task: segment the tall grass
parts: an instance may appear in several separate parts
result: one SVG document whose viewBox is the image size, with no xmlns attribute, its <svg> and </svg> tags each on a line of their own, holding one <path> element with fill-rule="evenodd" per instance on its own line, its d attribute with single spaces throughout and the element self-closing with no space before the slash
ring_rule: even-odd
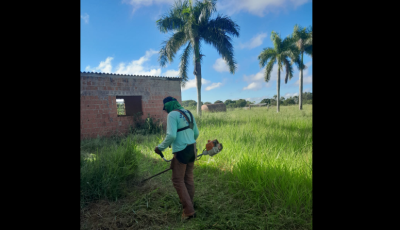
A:
<svg viewBox="0 0 400 230">
<path fill-rule="evenodd" d="M 197 142 L 200 146 L 210 140 L 217 138 L 223 144 L 224 150 L 213 158 L 209 157 L 200 159 L 199 164 L 213 165 L 223 171 L 229 171 L 228 177 L 233 190 L 244 189 L 250 192 L 243 194 L 254 200 L 258 206 L 265 206 L 272 208 L 277 206 L 285 208 L 299 215 L 311 216 L 312 206 L 312 105 L 305 105 L 300 112 L 297 106 L 289 106 L 281 107 L 281 112 L 277 114 L 276 110 L 264 108 L 253 108 L 249 110 L 237 109 L 223 113 L 202 113 L 202 117 L 195 116 L 200 132 Z"/>
<path fill-rule="evenodd" d="M 312 229 L 312 105 L 303 105 L 303 110 L 298 110 L 298 105 L 292 106 L 282 106 L 278 114 L 274 108 L 259 107 L 246 110 L 239 108 L 217 113 L 202 113 L 202 117 L 197 116 L 195 108 L 189 108 L 196 119 L 200 134 L 197 140 L 197 147 L 200 154 L 208 140 L 218 139 L 224 146 L 223 151 L 213 157 L 205 156 L 195 163 L 195 168 L 194 172 L 196 188 L 195 202 L 199 206 L 199 217 L 205 218 L 187 229 L 209 229 L 220 225 L 219 229 L 245 229 L 251 223 L 259 228 L 276 229 Z M 154 151 L 154 147 L 162 142 L 165 134 L 160 133 L 149 135 L 132 135 L 123 140 L 113 140 L 106 144 L 116 149 L 123 150 L 124 142 L 133 141 L 142 154 L 136 156 L 142 162 L 137 173 L 146 178 L 167 168 L 170 164 L 164 162 Z M 155 179 L 160 186 L 165 186 L 169 182 L 170 174 L 163 174 Z M 108 149 L 99 142 L 81 143 L 92 150 L 98 147 Z M 163 153 L 168 160 L 172 158 L 172 150 L 168 147 Z M 105 189 L 98 189 L 92 193 L 92 197 L 99 197 Z M 233 202 L 246 206 L 246 210 L 237 210 L 238 206 L 229 204 Z M 251 217 L 241 216 L 251 206 Z M 152 215 L 160 212 L 158 202 Z M 225 207 L 223 212 L 218 208 Z M 174 221 L 168 218 L 168 222 Z"/>
<path fill-rule="evenodd" d="M 278 114 L 274 108 L 257 107 L 246 110 L 240 108 L 230 109 L 226 112 L 212 113 L 203 112 L 201 117 L 197 116 L 194 108 L 186 108 L 193 111 L 200 133 L 199 137 L 196 142 L 200 154 L 208 140 L 218 139 L 224 146 L 223 151 L 214 157 L 203 157 L 198 161 L 200 170 L 195 171 L 195 175 L 203 177 L 205 173 L 217 173 L 227 175 L 222 179 L 229 180 L 233 192 L 240 190 L 248 191 L 243 194 L 244 198 L 253 200 L 257 206 L 271 208 L 280 207 L 304 219 L 310 219 L 312 211 L 312 105 L 303 105 L 303 110 L 299 111 L 297 105 L 283 106 Z M 146 148 L 149 156 L 154 158 L 158 158 L 152 151 L 152 146 L 162 142 L 162 137 L 157 140 L 149 139 L 148 143 L 142 143 L 142 148 Z M 164 155 L 168 158 L 172 157 L 171 150 L 167 148 Z M 209 165 L 218 170 L 211 172 Z"/>
<path fill-rule="evenodd" d="M 100 139 L 85 143 L 87 144 L 91 144 L 91 146 L 87 146 L 81 150 L 80 159 L 80 172 L 81 204 L 82 206 L 91 201 L 103 198 L 115 200 L 122 196 L 127 186 L 127 184 L 136 174 L 138 165 L 137 156 L 138 154 L 137 145 L 129 139 L 119 141 L 118 145 L 116 141 L 112 146 L 108 141 L 107 145 L 101 146 Z M 93 151 L 92 147 L 96 144 L 101 147 Z"/>
</svg>

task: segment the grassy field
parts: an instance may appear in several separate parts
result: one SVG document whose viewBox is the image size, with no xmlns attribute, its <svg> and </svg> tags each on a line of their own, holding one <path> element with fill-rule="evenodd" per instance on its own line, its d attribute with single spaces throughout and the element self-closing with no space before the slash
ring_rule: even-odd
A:
<svg viewBox="0 0 400 230">
<path fill-rule="evenodd" d="M 220 113 L 204 113 L 201 118 L 196 116 L 195 108 L 189 108 L 195 116 L 200 132 L 197 144 L 200 153 L 208 140 L 217 139 L 224 145 L 223 151 L 214 157 L 204 156 L 196 162 L 194 171 L 196 191 L 194 200 L 197 218 L 184 222 L 179 221 L 182 210 L 178 196 L 172 185 L 170 171 L 154 178 L 141 187 L 135 186 L 133 182 L 153 175 L 169 167 L 169 163 L 164 162 L 154 151 L 154 147 L 163 141 L 163 134 L 151 135 L 131 135 L 122 139 L 118 138 L 106 140 L 90 140 L 81 142 L 81 156 L 92 156 L 112 154 L 112 151 L 135 154 L 135 158 L 128 158 L 129 165 L 135 172 L 135 179 L 131 174 L 119 172 L 118 175 L 127 175 L 125 184 L 119 180 L 124 189 L 117 193 L 108 193 L 104 191 L 104 195 L 93 201 L 84 202 L 81 197 L 81 229 L 312 229 L 312 105 L 303 105 L 303 110 L 299 111 L 297 106 L 281 106 L 280 113 L 276 113 L 276 107 L 269 108 L 235 109 Z M 167 159 L 172 158 L 171 148 L 163 152 Z M 115 167 L 110 167 L 115 171 Z"/>
</svg>

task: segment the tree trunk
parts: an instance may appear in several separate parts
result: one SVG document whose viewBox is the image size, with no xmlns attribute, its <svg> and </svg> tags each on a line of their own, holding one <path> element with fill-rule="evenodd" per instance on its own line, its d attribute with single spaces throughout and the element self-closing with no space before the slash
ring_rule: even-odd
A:
<svg viewBox="0 0 400 230">
<path fill-rule="evenodd" d="M 277 112 L 281 111 L 280 110 L 279 105 L 280 107 L 280 102 L 279 104 L 280 98 L 280 70 L 278 66 L 277 84 Z"/>
<path fill-rule="evenodd" d="M 303 85 L 303 69 L 300 70 L 299 85 L 299 110 L 302 110 L 302 101 Z M 303 66 L 303 52 L 301 55 L 301 63 Z"/>
<path fill-rule="evenodd" d="M 196 78 L 197 94 L 197 113 L 200 117 L 201 115 L 201 77 L 202 79 L 201 72 L 201 65 L 200 61 L 196 61 L 196 75 L 195 73 Z"/>
<path fill-rule="evenodd" d="M 194 41 L 194 47 L 193 45 L 194 50 L 195 62 L 194 74 L 196 78 L 197 94 L 197 112 L 198 116 L 201 116 L 201 78 L 202 80 L 201 71 L 201 66 L 200 59 L 201 57 L 199 43 L 200 42 L 199 38 L 195 38 Z"/>
</svg>

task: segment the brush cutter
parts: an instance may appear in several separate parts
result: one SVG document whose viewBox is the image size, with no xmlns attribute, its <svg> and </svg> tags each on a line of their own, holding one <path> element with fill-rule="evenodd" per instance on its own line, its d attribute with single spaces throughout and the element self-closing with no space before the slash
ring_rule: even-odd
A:
<svg viewBox="0 0 400 230">
<path fill-rule="evenodd" d="M 198 155 L 196 160 L 198 160 L 204 155 L 208 155 L 212 157 L 213 156 L 219 153 L 223 148 L 222 143 L 219 143 L 217 139 L 210 141 L 209 139 L 207 145 L 206 143 L 206 147 L 203 151 L 202 154 Z M 142 184 L 148 180 L 154 177 L 164 173 L 172 169 L 170 168 L 169 168 L 165 170 L 148 178 L 141 181 L 140 184 Z M 160 155 L 162 159 L 166 162 L 168 162 L 172 161 L 172 159 L 168 160 L 164 158 L 164 156 L 161 151 Z"/>
</svg>

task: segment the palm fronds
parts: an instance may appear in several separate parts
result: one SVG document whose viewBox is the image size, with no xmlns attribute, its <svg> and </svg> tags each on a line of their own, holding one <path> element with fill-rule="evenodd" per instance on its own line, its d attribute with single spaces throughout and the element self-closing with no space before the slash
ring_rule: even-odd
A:
<svg viewBox="0 0 400 230">
<path fill-rule="evenodd" d="M 182 54 L 180 59 L 181 59 L 179 67 L 180 76 L 181 76 L 183 80 L 182 81 L 181 85 L 184 87 L 187 80 L 188 80 L 187 71 L 189 63 L 188 60 L 192 50 L 192 47 L 190 42 L 188 42 L 188 43 Z"/>
<path fill-rule="evenodd" d="M 265 82 L 269 82 L 269 81 L 271 77 L 271 73 L 273 68 L 273 64 L 274 65 L 276 61 L 276 57 L 272 57 L 270 61 L 268 63 L 265 69 L 265 73 L 264 76 Z"/>
</svg>

